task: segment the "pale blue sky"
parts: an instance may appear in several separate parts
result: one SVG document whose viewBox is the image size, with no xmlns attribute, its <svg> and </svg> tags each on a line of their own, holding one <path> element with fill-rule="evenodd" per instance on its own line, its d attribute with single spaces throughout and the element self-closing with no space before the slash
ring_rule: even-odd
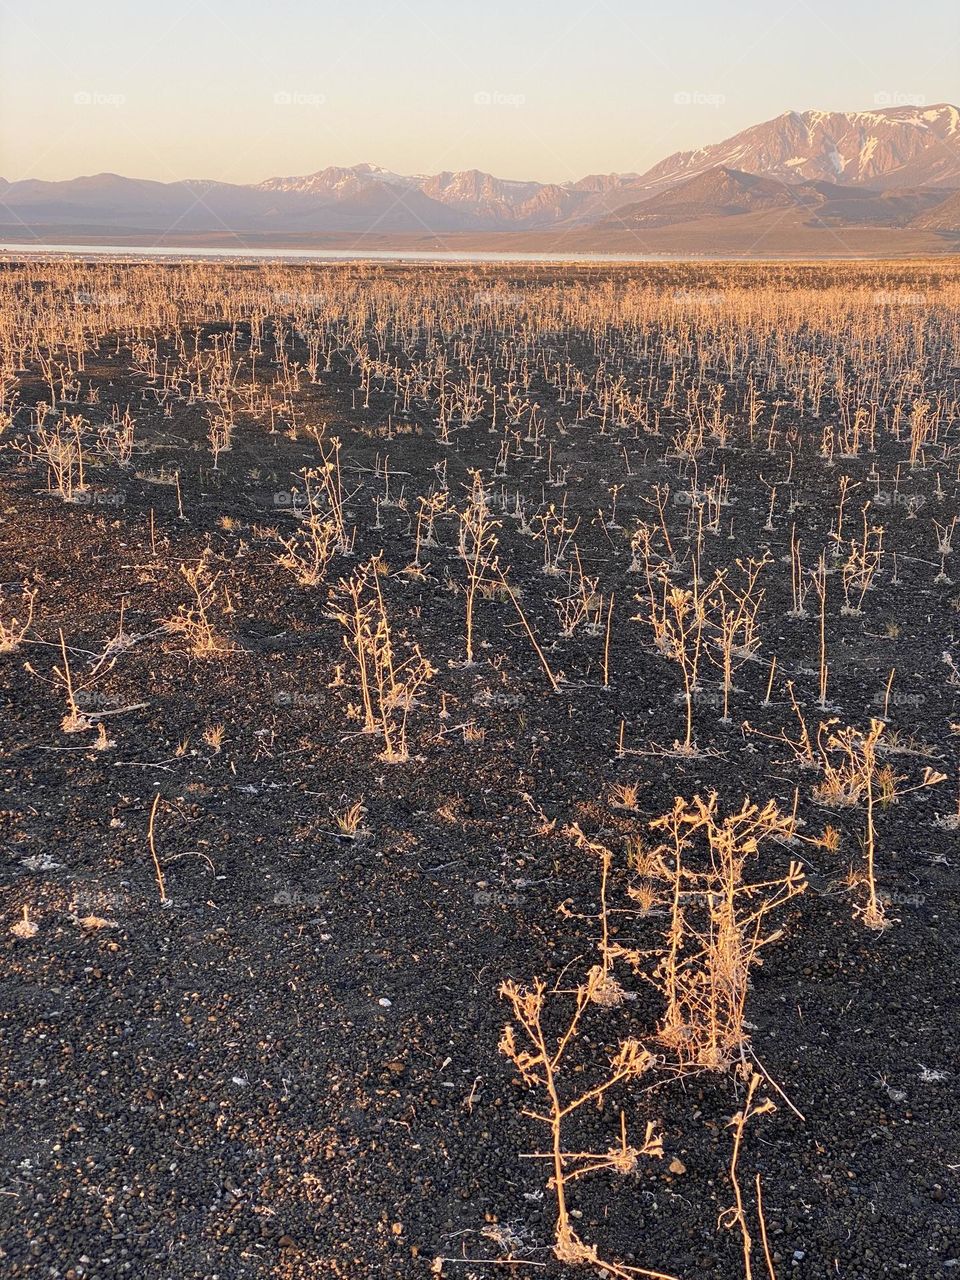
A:
<svg viewBox="0 0 960 1280">
<path fill-rule="evenodd" d="M 12 180 L 26 177 L 61 178 L 106 171 L 166 180 L 193 176 L 244 182 L 367 161 L 406 173 L 477 167 L 505 177 L 562 181 L 593 172 L 644 170 L 674 150 L 710 143 L 788 109 L 862 109 L 917 98 L 927 103 L 960 101 L 960 2 L 949 0 L 772 0 L 647 2 L 643 0 L 347 0 L 339 5 L 295 0 L 0 0 L 0 175 Z"/>
</svg>

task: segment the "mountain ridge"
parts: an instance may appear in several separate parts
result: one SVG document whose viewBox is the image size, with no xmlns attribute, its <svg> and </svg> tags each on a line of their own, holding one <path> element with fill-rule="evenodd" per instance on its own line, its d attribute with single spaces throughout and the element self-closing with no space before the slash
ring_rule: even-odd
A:
<svg viewBox="0 0 960 1280">
<path fill-rule="evenodd" d="M 574 181 L 555 183 L 501 178 L 476 168 L 407 176 L 368 162 L 240 185 L 199 178 L 169 183 L 105 173 L 58 181 L 0 179 L 0 230 L 48 235 L 63 227 L 160 234 L 306 237 L 333 234 L 380 235 L 442 235 L 567 232 L 629 224 L 633 230 L 781 212 L 808 215 L 815 225 L 912 226 L 932 235 L 957 229 L 949 198 L 960 189 L 960 109 L 945 103 L 927 107 L 899 107 L 857 112 L 789 111 L 705 147 L 672 153 L 643 173 L 594 173 Z M 942 219 L 936 213 L 940 202 L 947 202 Z"/>
</svg>

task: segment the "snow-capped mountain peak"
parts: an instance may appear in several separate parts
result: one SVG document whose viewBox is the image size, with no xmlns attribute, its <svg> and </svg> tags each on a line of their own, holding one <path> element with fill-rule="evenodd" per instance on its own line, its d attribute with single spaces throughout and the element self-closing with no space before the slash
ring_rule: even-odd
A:
<svg viewBox="0 0 960 1280">
<path fill-rule="evenodd" d="M 810 180 L 868 184 L 881 189 L 905 186 L 960 186 L 960 112 L 948 103 L 928 107 L 906 106 L 854 112 L 788 111 L 773 120 L 749 128 L 721 142 L 670 156 L 642 176 L 641 186 L 652 193 L 719 164 L 791 182 Z"/>
<path fill-rule="evenodd" d="M 17 226 L 71 225 L 147 228 L 175 227 L 184 231 L 281 233 L 299 236 L 340 232 L 438 234 L 444 232 L 520 231 L 591 226 L 701 177 L 705 180 L 684 193 L 678 205 L 629 215 L 634 226 L 676 217 L 680 211 L 722 209 L 730 216 L 741 207 L 811 207 L 801 191 L 796 202 L 781 190 L 745 186 L 743 179 L 751 176 L 794 188 L 819 183 L 831 186 L 829 217 L 859 218 L 869 206 L 877 217 L 903 224 L 916 214 L 953 222 L 952 205 L 936 215 L 930 212 L 941 191 L 943 200 L 960 187 L 960 110 L 949 104 L 895 106 L 858 111 L 791 110 L 715 143 L 671 155 L 644 173 L 593 173 L 578 180 L 555 183 L 500 177 L 475 168 L 409 176 L 370 162 L 322 168 L 304 175 L 273 177 L 252 186 L 200 180 L 164 184 L 103 173 L 63 182 L 0 182 L 0 204 Z M 850 198 L 840 201 L 839 189 L 849 190 Z M 869 194 L 884 198 L 870 205 Z"/>
</svg>

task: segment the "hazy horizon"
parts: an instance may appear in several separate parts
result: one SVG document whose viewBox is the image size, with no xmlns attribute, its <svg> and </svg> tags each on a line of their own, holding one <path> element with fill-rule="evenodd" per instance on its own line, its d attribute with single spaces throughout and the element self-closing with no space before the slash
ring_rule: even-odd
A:
<svg viewBox="0 0 960 1280">
<path fill-rule="evenodd" d="M 118 3 L 92 3 L 78 9 L 62 0 L 39 0 L 29 14 L 0 10 L 0 174 L 7 179 L 64 179 L 104 172 L 168 182 L 188 178 L 245 183 L 366 162 L 407 174 L 476 168 L 510 179 L 564 182 L 598 172 L 642 172 L 674 151 L 707 145 L 789 110 L 866 110 L 960 99 L 960 10 L 943 0 L 924 0 L 905 20 L 902 6 L 858 0 L 840 12 L 828 3 L 798 1 L 773 9 L 754 0 L 722 13 L 698 0 L 682 9 L 609 0 L 508 5 L 498 0 L 476 15 L 429 0 L 317 9 L 296 0 L 271 6 L 173 1 L 160 12 L 135 11 Z"/>
</svg>

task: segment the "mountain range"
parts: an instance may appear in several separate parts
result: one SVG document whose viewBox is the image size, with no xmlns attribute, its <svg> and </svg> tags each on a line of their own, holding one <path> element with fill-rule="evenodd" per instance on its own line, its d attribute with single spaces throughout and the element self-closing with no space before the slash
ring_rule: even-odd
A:
<svg viewBox="0 0 960 1280">
<path fill-rule="evenodd" d="M 0 180 L 0 240 L 55 242 L 88 239 L 191 245 L 199 242 L 297 244 L 390 242 L 409 247 L 444 240 L 452 247 L 611 248 L 622 240 L 624 250 L 668 251 L 672 243 L 728 246 L 763 252 L 785 239 L 809 241 L 812 232 L 876 242 L 878 252 L 892 245 L 909 252 L 960 247 L 960 109 L 945 104 L 858 112 L 791 111 L 710 146 L 671 155 L 644 173 L 598 174 L 562 184 L 507 180 L 476 170 L 407 176 L 369 164 L 325 168 L 304 176 L 276 177 L 251 185 L 192 180 L 164 183 L 105 174 L 62 181 Z"/>
</svg>

